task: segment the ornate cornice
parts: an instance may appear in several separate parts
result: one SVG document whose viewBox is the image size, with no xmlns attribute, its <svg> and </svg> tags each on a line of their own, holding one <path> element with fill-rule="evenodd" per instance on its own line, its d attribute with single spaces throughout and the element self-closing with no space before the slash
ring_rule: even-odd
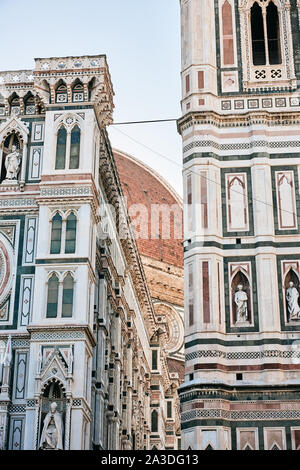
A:
<svg viewBox="0 0 300 470">
<path fill-rule="evenodd" d="M 262 111 L 254 111 L 243 114 L 229 114 L 223 115 L 213 112 L 195 112 L 189 113 L 177 120 L 178 130 L 179 134 L 186 129 L 194 125 L 213 125 L 219 128 L 228 128 L 247 127 L 255 125 L 264 125 L 268 127 L 281 126 L 294 126 L 300 124 L 300 111 L 271 113 Z"/>
</svg>

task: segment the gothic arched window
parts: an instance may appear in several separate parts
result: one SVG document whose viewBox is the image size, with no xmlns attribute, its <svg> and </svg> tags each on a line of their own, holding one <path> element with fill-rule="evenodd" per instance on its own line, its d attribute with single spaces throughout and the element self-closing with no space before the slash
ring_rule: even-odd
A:
<svg viewBox="0 0 300 470">
<path fill-rule="evenodd" d="M 77 219 L 74 213 L 71 213 L 68 217 L 66 221 L 66 232 L 65 249 L 65 253 L 69 254 L 74 253 L 75 253 L 76 249 L 76 235 L 77 223 Z"/>
<path fill-rule="evenodd" d="M 275 4 L 271 1 L 267 7 L 267 27 L 268 47 L 269 61 L 270 65 L 277 64 L 281 64 L 282 61 L 281 56 L 280 35 L 278 10 Z"/>
<path fill-rule="evenodd" d="M 258 2 L 254 3 L 251 9 L 251 28 L 252 50 L 253 65 L 273 65 L 282 63 L 280 39 L 280 29 L 278 9 L 272 0 L 266 5 L 260 6 Z"/>
<path fill-rule="evenodd" d="M 67 133 L 66 129 L 63 125 L 59 130 L 57 136 L 56 157 L 55 169 L 59 170 L 64 169 L 65 169 L 66 163 L 66 155 L 67 137 Z"/>
<path fill-rule="evenodd" d="M 50 254 L 58 254 L 61 252 L 62 238 L 62 217 L 58 213 L 53 217 L 52 221 L 51 240 Z"/>
<path fill-rule="evenodd" d="M 73 306 L 74 288 L 74 281 L 72 276 L 69 272 L 64 279 L 63 284 L 63 291 L 62 312 L 62 317 L 72 317 Z"/>
<path fill-rule="evenodd" d="M 71 212 L 67 218 L 63 217 L 58 213 L 52 218 L 50 254 L 61 254 L 59 253 L 74 254 L 76 251 L 76 242 L 77 222 L 77 218 L 75 212 Z"/>
<path fill-rule="evenodd" d="M 48 281 L 47 305 L 46 312 L 46 318 L 68 318 L 72 317 L 73 313 L 74 287 L 74 280 L 73 276 L 70 272 L 65 275 L 64 280 L 60 279 L 57 273 L 53 273 L 50 277 Z"/>
<path fill-rule="evenodd" d="M 81 82 L 79 81 L 75 83 L 72 89 L 72 101 L 75 102 L 83 102 L 84 100 L 84 88 Z"/>
<path fill-rule="evenodd" d="M 252 45 L 253 65 L 265 65 L 266 63 L 265 38 L 263 18 L 262 12 L 262 8 L 255 2 L 251 9 L 251 25 L 252 41 Z"/>
<path fill-rule="evenodd" d="M 64 103 L 68 102 L 67 88 L 65 84 L 63 83 L 61 83 L 56 89 L 56 103 Z"/>
<path fill-rule="evenodd" d="M 20 104 L 20 100 L 18 96 L 14 93 L 10 100 L 9 99 L 10 105 L 11 114 L 19 115 L 21 111 Z"/>
<path fill-rule="evenodd" d="M 153 433 L 158 432 L 158 414 L 156 410 L 154 410 L 151 415 L 151 432 Z"/>
<path fill-rule="evenodd" d="M 63 124 L 59 129 L 57 133 L 56 155 L 55 168 L 56 170 L 75 169 L 79 169 L 80 161 L 81 131 L 78 125 L 75 125 L 71 130 L 67 130 Z"/>
<path fill-rule="evenodd" d="M 53 273 L 48 282 L 48 291 L 47 308 L 47 312 L 46 314 L 47 318 L 56 318 L 58 313 L 58 309 L 59 289 L 59 281 L 58 276 L 54 273 Z"/>
<path fill-rule="evenodd" d="M 70 157 L 69 169 L 78 169 L 79 167 L 80 147 L 81 133 L 79 128 L 77 125 L 72 129 L 71 134 Z"/>
<path fill-rule="evenodd" d="M 35 107 L 35 103 L 34 96 L 31 94 L 29 94 L 27 98 L 24 99 L 25 114 L 28 115 L 34 115 L 36 111 Z"/>
</svg>

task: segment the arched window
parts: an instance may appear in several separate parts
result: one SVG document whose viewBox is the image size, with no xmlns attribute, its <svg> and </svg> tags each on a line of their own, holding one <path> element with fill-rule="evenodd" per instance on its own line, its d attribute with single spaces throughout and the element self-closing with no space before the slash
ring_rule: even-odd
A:
<svg viewBox="0 0 300 470">
<path fill-rule="evenodd" d="M 20 106 L 20 100 L 18 96 L 14 93 L 10 100 L 10 106 L 11 114 L 19 115 L 21 111 Z"/>
<path fill-rule="evenodd" d="M 35 107 L 35 103 L 34 96 L 30 94 L 29 95 L 28 97 L 24 99 L 25 113 L 27 115 L 34 115 L 36 111 Z"/>
<path fill-rule="evenodd" d="M 69 168 L 72 169 L 78 169 L 79 167 L 80 147 L 81 133 L 79 128 L 76 124 L 74 127 L 71 132 L 71 136 L 70 157 L 70 161 Z"/>
<path fill-rule="evenodd" d="M 251 8 L 251 27 L 252 39 L 252 43 L 253 65 L 265 65 L 266 63 L 265 38 L 263 18 L 262 12 L 262 8 L 261 8 L 256 1 Z"/>
<path fill-rule="evenodd" d="M 270 65 L 277 64 L 281 64 L 282 60 L 281 59 L 280 32 L 279 27 L 279 21 L 278 10 L 275 4 L 271 1 L 267 7 L 267 25 L 268 45 L 269 61 Z"/>
<path fill-rule="evenodd" d="M 72 275 L 68 273 L 63 282 L 63 291 L 62 312 L 62 317 L 72 317 L 73 306 L 74 288 L 74 281 Z"/>
<path fill-rule="evenodd" d="M 50 254 L 58 254 L 61 252 L 62 232 L 62 218 L 58 213 L 53 217 L 52 221 L 51 240 Z"/>
<path fill-rule="evenodd" d="M 58 310 L 59 288 L 59 281 L 58 276 L 54 273 L 53 273 L 48 282 L 48 289 L 47 310 L 47 315 L 46 313 L 47 318 L 56 318 L 58 314 Z"/>
<path fill-rule="evenodd" d="M 79 81 L 76 83 L 75 83 L 72 89 L 72 101 L 75 102 L 83 102 L 84 100 L 84 88 L 81 82 Z"/>
<path fill-rule="evenodd" d="M 66 156 L 67 136 L 67 132 L 64 126 L 62 126 L 59 130 L 57 136 L 56 158 L 55 170 L 56 169 L 65 169 L 66 163 Z"/>
<path fill-rule="evenodd" d="M 68 217 L 66 221 L 66 232 L 65 249 L 65 253 L 69 254 L 74 253 L 75 253 L 76 249 L 76 235 L 77 223 L 77 219 L 74 213 L 71 213 Z"/>
<path fill-rule="evenodd" d="M 67 89 L 66 85 L 63 83 L 61 83 L 56 89 L 56 103 L 64 103 L 68 102 Z"/>
<path fill-rule="evenodd" d="M 151 432 L 153 433 L 158 432 L 158 414 L 156 410 L 154 410 L 151 415 Z"/>
<path fill-rule="evenodd" d="M 92 100 L 93 92 L 95 85 L 96 79 L 94 78 L 92 78 L 89 83 L 88 86 L 88 98 L 90 102 Z"/>
<path fill-rule="evenodd" d="M 77 218 L 74 212 L 71 212 L 67 218 L 63 218 L 58 212 L 52 219 L 50 253 L 51 254 L 61 254 L 59 253 L 74 254 L 76 251 L 76 242 L 77 222 Z"/>
<path fill-rule="evenodd" d="M 79 169 L 80 159 L 80 155 L 81 131 L 78 125 L 75 125 L 71 131 L 67 131 L 63 124 L 59 129 L 57 134 L 56 155 L 55 168 L 56 170 L 75 169 Z"/>
<path fill-rule="evenodd" d="M 280 29 L 278 9 L 272 0 L 265 6 L 262 8 L 256 1 L 251 8 L 251 25 L 252 47 L 253 65 L 273 65 L 282 63 L 280 39 Z"/>
<path fill-rule="evenodd" d="M 48 281 L 48 290 L 47 299 L 46 318 L 71 318 L 73 314 L 74 286 L 74 279 L 72 273 L 67 273 L 63 279 L 63 281 L 61 281 L 56 273 L 53 273 L 50 277 Z"/>
</svg>

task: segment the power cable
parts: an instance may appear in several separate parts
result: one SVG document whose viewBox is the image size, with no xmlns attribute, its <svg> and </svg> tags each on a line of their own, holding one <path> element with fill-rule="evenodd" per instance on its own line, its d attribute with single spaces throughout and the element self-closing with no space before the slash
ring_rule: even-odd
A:
<svg viewBox="0 0 300 470">
<path fill-rule="evenodd" d="M 116 129 L 113 129 L 122 134 L 137 144 L 147 149 L 153 153 L 161 157 L 175 165 L 181 168 L 182 168 L 182 165 L 178 163 L 174 160 L 158 152 L 146 145 L 132 137 L 123 131 L 119 129 L 115 128 Z M 190 172 L 210 182 L 222 187 L 222 184 L 198 173 L 194 171 L 191 170 Z M 252 200 L 273 208 L 273 204 L 271 204 L 265 201 L 255 198 L 252 197 Z M 297 214 L 294 213 L 285 209 L 281 209 L 282 212 L 285 212 L 293 215 L 297 218 Z M 243 196 L 244 198 L 244 193 L 241 192 L 234 189 L 232 189 L 232 191 Z"/>
</svg>

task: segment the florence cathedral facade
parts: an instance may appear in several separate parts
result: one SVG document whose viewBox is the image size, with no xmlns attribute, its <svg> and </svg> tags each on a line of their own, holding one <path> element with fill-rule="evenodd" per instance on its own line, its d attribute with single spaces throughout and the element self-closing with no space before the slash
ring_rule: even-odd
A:
<svg viewBox="0 0 300 470">
<path fill-rule="evenodd" d="M 300 191 L 299 183 L 300 155 L 300 1 L 294 0 L 181 0 L 182 44 L 182 115 L 177 124 L 183 141 L 185 224 L 184 249 L 185 289 L 185 381 L 180 390 L 183 448 L 197 450 L 279 450 L 300 448 Z"/>
<path fill-rule="evenodd" d="M 183 378 L 183 261 L 182 238 L 173 236 L 163 238 L 159 222 L 155 236 L 138 237 L 134 229 L 137 204 L 143 204 L 149 216 L 152 206 L 176 206 L 182 220 L 182 201 L 162 178 L 135 158 L 111 148 L 106 127 L 112 123 L 114 93 L 105 55 L 94 56 L 36 59 L 34 70 L 0 72 L 0 419 L 0 449 L 7 449 L 117 450 L 146 449 L 180 449 L 180 420 L 177 390 Z"/>
</svg>

